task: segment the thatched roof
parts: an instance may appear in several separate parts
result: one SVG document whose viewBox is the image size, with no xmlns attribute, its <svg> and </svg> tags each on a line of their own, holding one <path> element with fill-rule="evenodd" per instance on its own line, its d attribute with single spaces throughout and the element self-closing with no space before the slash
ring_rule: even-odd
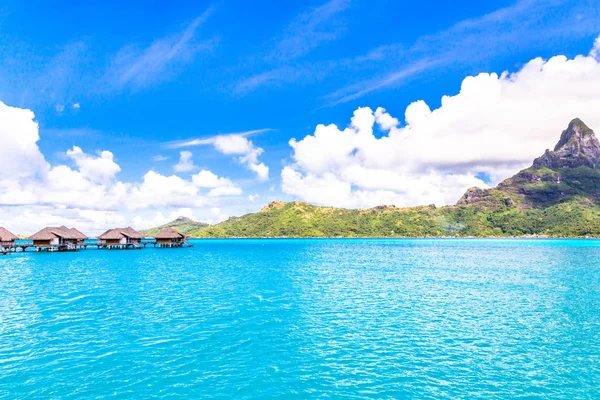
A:
<svg viewBox="0 0 600 400">
<path fill-rule="evenodd" d="M 49 227 L 45 228 L 33 235 L 29 237 L 30 240 L 45 241 L 52 240 L 56 238 L 60 238 L 70 240 L 76 240 L 81 238 L 78 233 L 73 232 L 73 230 L 65 227 L 64 225 L 60 227 Z"/>
<path fill-rule="evenodd" d="M 183 239 L 187 236 L 183 234 L 170 227 L 166 227 L 154 236 L 155 239 Z"/>
<path fill-rule="evenodd" d="M 0 227 L 0 242 L 11 242 L 18 239 L 18 237 L 2 227 Z"/>
<path fill-rule="evenodd" d="M 98 237 L 98 239 L 105 240 L 119 240 L 123 238 L 136 239 L 142 239 L 144 236 L 130 227 L 125 228 L 121 228 L 111 229 L 107 231 Z"/>
<path fill-rule="evenodd" d="M 88 239 L 88 236 L 87 236 L 80 231 L 75 228 L 71 228 L 70 231 L 74 233 L 78 238 L 79 239 Z"/>
</svg>

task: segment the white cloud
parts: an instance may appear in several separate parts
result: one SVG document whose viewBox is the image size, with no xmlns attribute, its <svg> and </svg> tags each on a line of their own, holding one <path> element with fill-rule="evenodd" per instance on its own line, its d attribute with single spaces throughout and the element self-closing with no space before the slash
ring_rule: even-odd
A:
<svg viewBox="0 0 600 400">
<path fill-rule="evenodd" d="M 165 161 L 169 159 L 170 158 L 162 155 L 157 155 L 152 158 L 152 161 L 156 162 L 160 162 Z"/>
<path fill-rule="evenodd" d="M 229 217 L 226 213 L 222 213 L 224 212 L 218 207 L 214 207 L 210 209 L 211 216 L 205 222 L 213 224 L 227 220 Z"/>
<path fill-rule="evenodd" d="M 243 194 L 242 189 L 236 186 L 226 186 L 224 187 L 218 187 L 210 190 L 208 194 L 208 196 L 214 197 L 225 196 L 235 196 Z"/>
<path fill-rule="evenodd" d="M 580 117 L 593 128 L 600 128 L 600 62 L 592 56 L 579 56 L 573 59 L 558 56 L 546 61 L 534 58 L 515 74 L 482 74 L 464 79 L 459 95 L 442 97 L 441 107 L 432 111 L 424 101 L 415 102 L 406 108 L 404 128 L 383 109 L 360 108 L 355 111 L 350 126 L 342 130 L 334 125 L 318 125 L 314 133 L 299 141 L 291 140 L 293 163 L 282 170 L 282 191 L 304 200 L 321 204 L 351 207 L 363 207 L 384 204 L 409 205 L 434 203 L 438 205 L 454 203 L 469 186 L 484 186 L 486 184 L 475 176 L 481 173 L 489 174 L 492 185 L 531 164 L 532 160 L 557 142 L 561 132 L 573 118 Z M 379 139 L 372 133 L 376 122 L 386 134 Z"/>
<path fill-rule="evenodd" d="M 441 31 L 428 33 L 416 39 L 412 45 L 405 42 L 387 44 L 370 50 L 366 54 L 347 60 L 342 60 L 340 68 L 332 69 L 333 73 L 340 74 L 344 72 L 360 78 L 367 76 L 368 78 L 337 90 L 323 97 L 329 100 L 325 107 L 356 100 L 376 91 L 400 86 L 424 73 L 431 74 L 461 65 L 477 69 L 477 65 L 487 65 L 491 59 L 526 51 L 539 51 L 551 45 L 580 42 L 582 39 L 598 33 L 598 23 L 600 12 L 596 0 L 583 0 L 575 2 L 561 1 L 516 0 L 507 7 L 498 9 L 487 14 L 461 21 Z M 352 66 L 344 71 L 343 67 Z M 360 69 L 364 73 L 355 73 Z"/>
<path fill-rule="evenodd" d="M 196 186 L 203 188 L 212 188 L 227 187 L 234 186 L 231 180 L 226 178 L 220 177 L 208 170 L 202 170 L 193 176 L 192 180 Z"/>
<path fill-rule="evenodd" d="M 251 203 L 252 202 L 258 199 L 259 197 L 260 199 L 260 195 L 258 194 L 253 194 L 255 195 L 250 194 L 248 197 L 248 199 Z"/>
<path fill-rule="evenodd" d="M 77 110 L 80 109 L 80 103 L 74 103 L 72 106 L 72 108 Z"/>
<path fill-rule="evenodd" d="M 212 189 L 208 192 L 208 196 L 215 197 L 241 195 L 243 190 L 237 186 L 230 180 L 226 178 L 220 177 L 208 170 L 203 170 L 192 177 L 192 181 L 198 188 L 208 188 Z"/>
<path fill-rule="evenodd" d="M 188 172 L 192 171 L 196 169 L 196 167 L 194 164 L 192 159 L 193 155 L 191 152 L 187 151 L 183 151 L 181 152 L 180 153 L 180 158 L 178 164 L 174 165 L 174 167 L 173 168 L 175 172 Z"/>
<path fill-rule="evenodd" d="M 254 145 L 247 137 L 252 134 L 260 133 L 269 131 L 272 129 L 262 129 L 258 130 L 248 131 L 242 133 L 226 134 L 211 137 L 202 139 L 194 139 L 176 142 L 168 144 L 168 148 L 178 148 L 194 146 L 212 145 L 216 150 L 225 155 L 235 155 L 240 163 L 246 166 L 246 168 L 254 172 L 259 180 L 267 180 L 269 175 L 269 167 L 259 161 L 259 157 L 264 151 L 263 149 Z"/>
<path fill-rule="evenodd" d="M 255 146 L 252 142 L 245 137 L 236 135 L 223 135 L 216 138 L 214 145 L 218 151 L 226 155 L 241 155 L 238 159 L 245 166 L 256 174 L 259 180 L 268 180 L 269 168 L 263 163 L 258 161 L 258 157 L 263 153 L 263 149 Z"/>
<path fill-rule="evenodd" d="M 64 111 L 65 107 L 65 106 L 61 104 L 57 104 L 55 107 L 55 108 L 58 113 L 62 113 Z"/>
<path fill-rule="evenodd" d="M 380 107 L 376 110 L 375 114 L 375 120 L 381 129 L 385 131 L 388 131 L 395 127 L 399 126 L 399 121 L 388 113 L 387 113 L 385 109 Z"/>
<path fill-rule="evenodd" d="M 109 151 L 105 151 L 101 152 L 99 157 L 92 156 L 83 152 L 81 148 L 74 146 L 73 149 L 67 151 L 67 156 L 74 160 L 82 176 L 96 182 L 106 182 L 112 180 L 121 169 L 119 165 L 114 162 L 114 155 Z"/>
<path fill-rule="evenodd" d="M 223 154 L 228 155 L 245 154 L 251 151 L 253 146 L 252 146 L 250 141 L 245 137 L 238 135 L 222 135 L 215 138 L 214 147 Z"/>
<path fill-rule="evenodd" d="M 46 174 L 49 167 L 39 149 L 37 143 L 39 140 L 38 125 L 34 120 L 34 115 L 32 111 L 7 106 L 0 101 L 0 137 L 2 145 L 0 147 L 0 182 L 4 179 L 24 179 Z"/>
<path fill-rule="evenodd" d="M 95 155 L 86 153 L 76 145 L 65 154 L 74 165 L 51 165 L 46 161 L 37 144 L 40 139 L 32 111 L 9 107 L 0 101 L 0 163 L 0 220 L 3 226 L 20 233 L 32 233 L 45 225 L 75 225 L 91 235 L 112 226 L 133 224 L 146 220 L 152 221 L 157 212 L 171 212 L 177 210 L 193 209 L 205 216 L 210 207 L 221 207 L 224 203 L 219 199 L 225 196 L 242 196 L 242 190 L 229 179 L 217 176 L 208 170 L 204 170 L 187 180 L 176 175 L 166 176 L 154 171 L 147 172 L 140 182 L 123 182 L 116 179 L 121 169 L 111 151 L 102 151 Z"/>
</svg>

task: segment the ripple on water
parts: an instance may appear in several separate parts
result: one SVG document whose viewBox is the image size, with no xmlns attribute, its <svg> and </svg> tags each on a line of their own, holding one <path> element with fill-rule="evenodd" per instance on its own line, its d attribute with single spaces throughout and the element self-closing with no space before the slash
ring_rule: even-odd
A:
<svg viewBox="0 0 600 400">
<path fill-rule="evenodd" d="M 87 251 L 74 254 L 16 254 L 0 258 L 0 398 L 258 398 L 513 398 L 518 397 L 575 398 L 599 398 L 600 366 L 600 245 L 598 241 L 436 240 L 208 240 L 196 242 L 195 248 L 128 252 Z"/>
</svg>

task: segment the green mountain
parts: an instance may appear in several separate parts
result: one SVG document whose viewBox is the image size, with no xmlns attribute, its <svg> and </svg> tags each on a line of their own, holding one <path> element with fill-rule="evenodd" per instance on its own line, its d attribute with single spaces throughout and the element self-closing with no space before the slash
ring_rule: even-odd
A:
<svg viewBox="0 0 600 400">
<path fill-rule="evenodd" d="M 548 150 L 540 157 L 534 160 L 533 165 L 499 184 L 497 188 L 486 190 L 472 188 L 459 200 L 458 204 L 476 204 L 489 206 L 498 201 L 512 203 L 522 209 L 543 208 L 553 206 L 561 203 L 578 202 L 593 206 L 597 205 L 600 198 L 600 175 L 598 169 L 600 165 L 600 144 L 593 131 L 586 126 L 580 119 L 574 119 L 562 134 L 560 139 L 553 151 Z"/>
<path fill-rule="evenodd" d="M 202 228 L 203 228 L 209 225 L 205 223 L 198 222 L 186 217 L 178 217 L 177 219 L 166 224 L 161 226 L 145 230 L 139 232 L 146 237 L 151 237 L 155 235 L 163 229 L 167 227 L 171 227 L 181 233 L 188 235 L 198 232 Z"/>
<path fill-rule="evenodd" d="M 461 198 L 456 205 L 437 208 L 433 205 L 427 206 L 400 208 L 393 206 L 381 206 L 369 209 L 346 209 L 316 206 L 300 202 L 272 202 L 259 212 L 230 219 L 217 225 L 202 227 L 191 234 L 197 237 L 420 237 L 487 237 L 532 236 L 573 237 L 600 236 L 600 144 L 593 131 L 580 120 L 575 118 L 562 134 L 554 150 L 548 150 L 540 157 L 534 160 L 533 165 L 491 189 L 470 188 Z"/>
</svg>

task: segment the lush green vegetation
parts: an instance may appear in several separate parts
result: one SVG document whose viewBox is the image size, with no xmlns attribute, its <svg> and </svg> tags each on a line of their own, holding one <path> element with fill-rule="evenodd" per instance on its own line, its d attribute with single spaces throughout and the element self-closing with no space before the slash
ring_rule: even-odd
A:
<svg viewBox="0 0 600 400">
<path fill-rule="evenodd" d="M 195 221 L 191 219 L 184 217 L 180 217 L 175 220 L 159 227 L 153 228 L 147 230 L 139 231 L 143 235 L 147 237 L 151 237 L 155 235 L 159 232 L 166 227 L 170 227 L 176 230 L 181 233 L 188 235 L 196 233 L 200 229 L 204 227 L 208 226 L 208 224 Z"/>
<path fill-rule="evenodd" d="M 259 212 L 228 220 L 217 225 L 197 227 L 185 222 L 176 228 L 197 237 L 384 237 L 494 237 L 527 236 L 574 237 L 600 236 L 600 173 L 596 166 L 600 165 L 600 145 L 593 132 L 576 118 L 563 133 L 554 151 L 548 151 L 541 157 L 535 160 L 533 166 L 500 183 L 496 188 L 484 190 L 475 188 L 469 189 L 456 205 L 438 208 L 431 206 L 404 208 L 384 206 L 364 210 L 353 210 L 316 206 L 300 202 L 287 203 L 273 202 Z"/>
<path fill-rule="evenodd" d="M 255 213 L 232 219 L 216 225 L 205 227 L 195 232 L 193 236 L 206 238 L 253 237 L 451 237 L 504 237 L 538 235 L 545 235 L 555 237 L 580 237 L 600 235 L 600 209 L 582 199 L 579 201 L 571 201 L 544 208 L 524 209 L 514 206 L 502 206 L 492 210 L 471 205 L 452 206 L 439 208 L 429 207 L 400 208 L 390 207 L 361 210 L 350 210 L 315 206 L 299 202 L 287 203 Z"/>
<path fill-rule="evenodd" d="M 600 171 L 587 167 L 569 169 L 529 168 L 502 183 L 497 188 L 486 190 L 472 190 L 469 203 L 461 202 L 457 205 L 438 208 L 431 206 L 400 208 L 389 206 L 363 210 L 351 210 L 316 206 L 301 202 L 285 203 L 274 202 L 259 212 L 232 219 L 216 225 L 204 227 L 192 234 L 197 237 L 437 237 L 499 237 L 528 236 L 575 237 L 600 236 L 600 209 L 598 202 L 600 191 Z"/>
</svg>

